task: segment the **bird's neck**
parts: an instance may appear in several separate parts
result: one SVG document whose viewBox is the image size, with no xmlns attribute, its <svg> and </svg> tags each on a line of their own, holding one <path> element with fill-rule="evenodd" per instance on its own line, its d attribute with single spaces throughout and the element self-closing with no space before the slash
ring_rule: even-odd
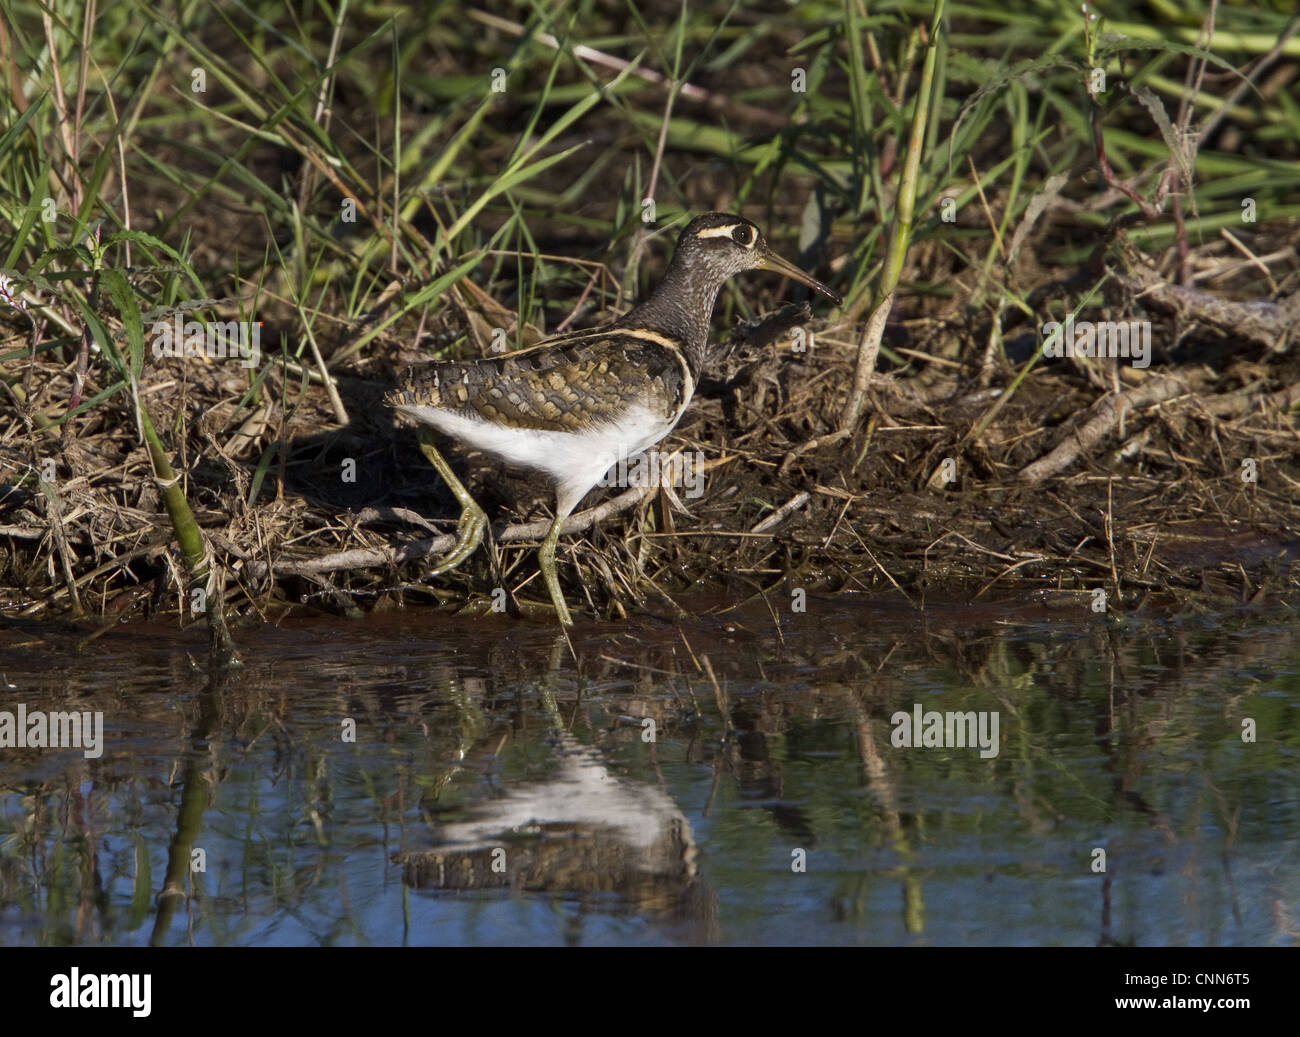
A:
<svg viewBox="0 0 1300 1037">
<path fill-rule="evenodd" d="M 689 364 L 697 375 L 704 362 L 711 315 L 725 277 L 710 276 L 698 269 L 688 272 L 686 265 L 675 258 L 659 284 L 647 298 L 618 321 L 620 327 L 643 328 L 680 341 Z"/>
</svg>

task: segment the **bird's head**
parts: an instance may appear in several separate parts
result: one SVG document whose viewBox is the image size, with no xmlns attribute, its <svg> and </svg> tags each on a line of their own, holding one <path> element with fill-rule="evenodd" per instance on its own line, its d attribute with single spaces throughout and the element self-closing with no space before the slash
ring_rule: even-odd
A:
<svg viewBox="0 0 1300 1037">
<path fill-rule="evenodd" d="M 679 238 L 676 262 L 684 263 L 687 269 L 719 283 L 737 274 L 753 269 L 771 269 L 820 293 L 840 306 L 842 298 L 830 289 L 772 251 L 760 229 L 749 220 L 734 214 L 711 212 L 695 218 L 685 227 Z"/>
</svg>

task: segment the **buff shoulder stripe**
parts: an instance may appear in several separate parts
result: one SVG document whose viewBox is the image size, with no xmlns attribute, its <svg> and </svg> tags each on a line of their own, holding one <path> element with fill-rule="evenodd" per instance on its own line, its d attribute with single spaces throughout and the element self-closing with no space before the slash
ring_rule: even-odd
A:
<svg viewBox="0 0 1300 1037">
<path fill-rule="evenodd" d="M 677 351 L 681 349 L 681 344 L 672 338 L 645 328 L 619 328 L 612 335 L 622 334 L 645 341 L 651 342 Z"/>
</svg>

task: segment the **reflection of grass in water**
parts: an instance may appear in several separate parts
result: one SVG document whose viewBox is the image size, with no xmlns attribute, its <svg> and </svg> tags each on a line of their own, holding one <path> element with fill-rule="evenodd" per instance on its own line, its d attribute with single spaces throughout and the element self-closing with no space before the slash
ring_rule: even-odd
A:
<svg viewBox="0 0 1300 1037">
<path fill-rule="evenodd" d="M 1295 734 L 1282 726 L 1291 696 L 1279 696 L 1267 710 L 1256 710 L 1258 695 L 1235 703 L 1223 693 L 1224 670 L 1200 670 L 1146 698 L 1136 692 L 1160 679 L 1149 666 L 1160 657 L 1158 631 L 1113 647 L 1144 680 L 1118 711 L 1111 763 L 1094 751 L 1093 721 L 1108 695 L 1105 667 L 1094 664 L 1096 644 L 997 638 L 978 676 L 984 688 L 972 689 L 958 670 L 926 678 L 926 695 L 896 689 L 874 708 L 878 747 L 886 742 L 889 729 L 882 718 L 916 698 L 935 711 L 1000 708 L 994 693 L 1016 687 L 1016 720 L 1004 712 L 1003 755 L 987 764 L 963 750 L 908 750 L 882 780 L 904 802 L 899 812 L 907 817 L 891 839 L 890 809 L 879 800 L 852 794 L 860 786 L 850 775 L 837 782 L 830 775 L 854 761 L 852 752 L 808 768 L 800 755 L 823 752 L 843 729 L 835 721 L 793 725 L 770 745 L 769 758 L 780 762 L 783 798 L 799 805 L 817 839 L 818 867 L 837 872 L 835 911 L 860 920 L 873 887 L 904 881 L 909 927 L 918 925 L 926 875 L 937 863 L 936 849 L 975 836 L 981 848 L 995 838 L 1009 854 L 1022 842 L 1031 859 L 998 866 L 1004 877 L 1035 875 L 1037 853 L 1059 856 L 1059 824 L 1106 842 L 1152 826 L 1199 845 L 1204 822 L 1218 828 L 1226 855 L 1239 837 L 1237 816 L 1248 793 L 1252 801 L 1261 781 L 1294 791 L 1294 780 L 1273 761 Z M 798 896 L 788 884 L 783 852 L 800 841 L 762 809 L 740 812 L 740 823 L 707 831 L 709 871 L 745 882 L 763 904 Z M 1207 693 L 1236 711 L 1257 716 L 1261 729 L 1275 735 L 1256 757 L 1242 747 L 1235 719 L 1207 707 Z M 1070 699 L 1048 698 L 1063 689 L 1052 678 L 1059 664 L 1082 653 L 1081 680 L 1069 684 Z M 1148 816 L 1120 794 L 1116 774 L 1127 775 L 1134 789 L 1147 795 L 1156 813 Z M 1268 846 L 1276 836 L 1265 813 L 1246 811 L 1253 838 Z M 898 869 L 857 870 L 889 848 L 904 858 Z M 971 794 L 1005 797 L 1001 807 L 963 806 L 962 800 Z M 1025 673 L 1017 674 L 1007 652 L 1029 657 Z M 935 794 L 950 804 L 912 813 Z M 758 858 L 767 864 L 756 876 L 741 862 Z M 1297 668 L 1295 650 L 1275 665 Z M 1057 860 L 1048 871 L 1070 874 L 1067 862 Z M 1216 803 L 1203 797 L 1212 779 Z M 922 849 L 929 863 L 923 868 L 914 863 Z M 1296 686 L 1295 672 L 1277 683 Z M 1279 646 L 1272 643 L 1259 649 L 1268 656 Z"/>
<path fill-rule="evenodd" d="M 1125 857 L 1116 876 L 1116 910 L 1134 895 L 1135 863 L 1163 862 L 1166 888 L 1190 868 L 1204 880 L 1197 911 L 1215 916 L 1225 856 L 1236 882 L 1258 893 L 1259 871 L 1282 859 L 1294 829 L 1294 701 L 1300 689 L 1293 630 L 1256 624 L 1247 616 L 1180 625 L 1072 626 L 1025 630 L 945 624 L 898 646 L 882 671 L 889 633 L 849 640 L 828 620 L 816 634 L 787 632 L 787 645 L 711 655 L 727 694 L 734 736 L 727 741 L 711 695 L 696 695 L 704 715 L 695 724 L 673 719 L 690 666 L 674 678 L 661 647 L 628 650 L 632 672 L 614 666 L 591 677 L 603 690 L 557 681 L 552 701 L 580 743 L 597 748 L 618 776 L 662 788 L 684 810 L 700 846 L 702 876 L 723 899 L 722 932 L 756 932 L 777 907 L 796 921 L 814 917 L 875 918 L 882 897 L 925 933 L 940 924 L 953 883 L 1046 875 L 1069 880 L 1074 843 L 1106 845 Z M 387 850 L 427 840 L 422 778 L 457 761 L 465 743 L 458 711 L 440 685 L 398 707 L 379 701 L 356 749 L 337 744 L 339 700 L 301 694 L 336 670 L 334 657 L 250 679 L 260 691 L 224 719 L 195 759 L 200 779 L 186 795 L 188 737 L 164 711 L 128 753 L 112 741 L 83 791 L 61 779 L 27 788 L 29 823 L 9 791 L 0 853 L 5 899 L 40 922 L 22 937 L 47 942 L 142 940 L 174 832 L 207 849 L 209 869 L 167 929 L 171 943 L 185 941 L 192 917 L 196 942 L 249 942 L 274 930 L 325 941 L 378 940 L 349 869 L 387 868 Z M 551 713 L 539 700 L 534 674 L 548 665 L 545 651 L 517 650 L 513 678 L 489 679 L 482 697 L 482 732 L 470 752 L 495 752 L 502 726 L 513 732 L 498 764 L 463 770 L 466 797 L 496 794 L 552 774 Z M 1013 699 L 1023 726 L 991 765 L 964 751 L 894 751 L 888 747 L 888 716 L 920 699 L 929 709 L 995 708 L 996 692 Z M 615 722 L 644 704 L 665 706 L 653 752 L 634 728 Z M 1096 718 L 1107 715 L 1109 667 L 1095 664 L 1104 647 L 1115 661 L 1116 730 L 1106 748 L 1097 742 Z M 1237 727 L 1241 714 L 1259 720 L 1260 742 L 1242 746 Z M 799 880 L 788 870 L 794 846 L 810 851 L 810 874 Z M 465 673 L 483 673 L 489 647 L 464 652 Z M 108 681 L 129 703 L 141 698 L 129 675 Z M 76 660 L 55 658 L 53 671 L 76 679 Z M 221 700 L 232 710 L 246 690 L 238 681 Z M 842 629 L 864 631 L 864 613 L 852 613 Z M 629 672 L 656 675 L 637 684 L 612 680 Z M 364 688 L 371 673 L 363 665 L 348 677 Z M 147 874 L 139 872 L 139 848 L 152 848 Z M 22 759 L 6 755 L 2 765 L 7 778 Z M 487 768 L 496 787 L 480 784 Z"/>
</svg>

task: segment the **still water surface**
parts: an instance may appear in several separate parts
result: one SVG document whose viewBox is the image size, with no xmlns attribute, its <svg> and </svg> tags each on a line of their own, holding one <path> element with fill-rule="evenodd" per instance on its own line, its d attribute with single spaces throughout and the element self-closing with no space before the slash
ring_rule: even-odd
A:
<svg viewBox="0 0 1300 1037">
<path fill-rule="evenodd" d="M 90 760 L 78 749 L 0 748 L 0 944 L 215 945 L 849 944 L 1294 945 L 1300 936 L 1300 623 L 1271 612 L 1124 621 L 1024 606 L 909 608 L 837 598 L 777 619 L 764 607 L 673 624 L 650 619 L 577 627 L 570 647 L 548 626 L 502 618 L 462 619 L 416 610 L 356 620 L 292 620 L 238 632 L 244 668 L 210 676 L 202 628 L 120 627 L 84 645 L 85 629 L 10 625 L 0 630 L 0 709 L 102 711 L 104 752 Z M 964 747 L 896 747 L 894 718 L 924 712 L 972 712 L 998 721 L 997 756 Z"/>
</svg>

